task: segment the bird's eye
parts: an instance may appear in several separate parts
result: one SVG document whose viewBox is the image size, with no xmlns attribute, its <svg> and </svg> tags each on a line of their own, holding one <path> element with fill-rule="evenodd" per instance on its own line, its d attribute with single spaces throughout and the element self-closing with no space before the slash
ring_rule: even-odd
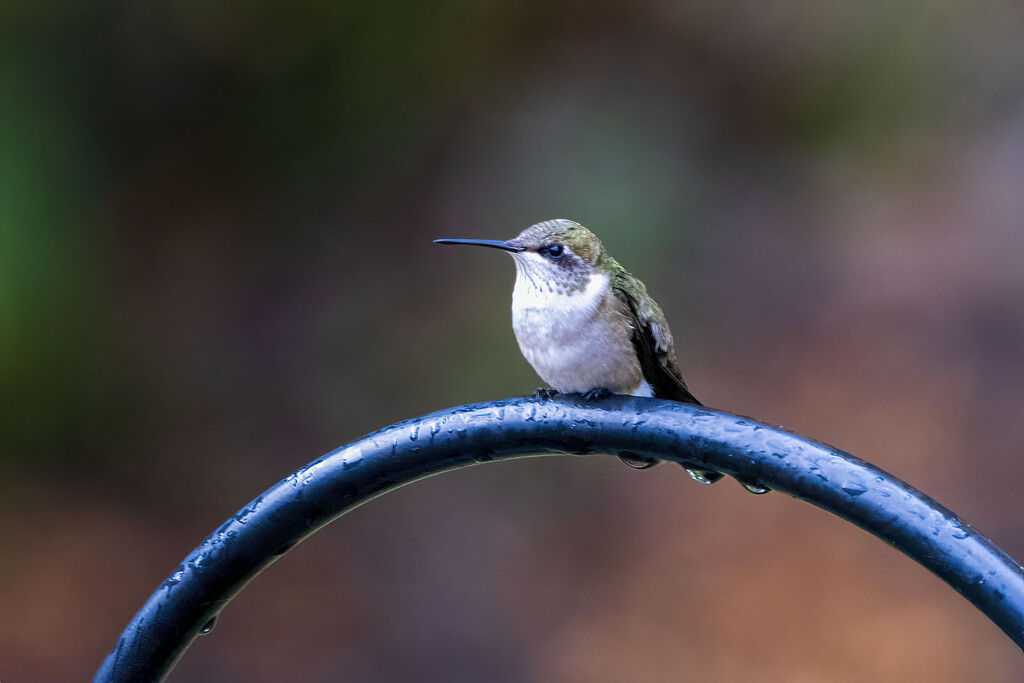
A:
<svg viewBox="0 0 1024 683">
<path fill-rule="evenodd" d="M 554 259 L 558 258 L 564 254 L 564 246 L 560 244 L 551 244 L 542 247 L 540 250 L 541 254 L 547 257 Z"/>
</svg>

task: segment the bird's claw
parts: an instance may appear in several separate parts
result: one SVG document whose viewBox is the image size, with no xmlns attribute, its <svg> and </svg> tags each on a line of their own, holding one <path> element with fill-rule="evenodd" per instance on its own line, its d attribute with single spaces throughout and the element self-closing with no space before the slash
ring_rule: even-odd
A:
<svg viewBox="0 0 1024 683">
<path fill-rule="evenodd" d="M 605 388 L 595 388 L 587 391 L 582 394 L 584 399 L 588 401 L 607 397 L 612 395 L 611 391 Z"/>
<path fill-rule="evenodd" d="M 533 393 L 533 398 L 537 400 L 545 401 L 553 398 L 558 395 L 558 391 L 549 387 L 539 387 Z"/>
</svg>

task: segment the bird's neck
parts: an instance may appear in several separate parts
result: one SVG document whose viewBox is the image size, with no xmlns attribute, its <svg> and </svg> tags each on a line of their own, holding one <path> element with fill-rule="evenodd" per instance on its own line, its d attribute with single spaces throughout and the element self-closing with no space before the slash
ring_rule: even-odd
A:
<svg viewBox="0 0 1024 683">
<path fill-rule="evenodd" d="M 609 292 L 610 287 L 608 274 L 592 271 L 578 286 L 572 287 L 539 281 L 529 273 L 518 270 L 513 295 L 513 310 L 542 310 L 553 316 L 575 318 L 590 318 L 595 314 Z"/>
</svg>

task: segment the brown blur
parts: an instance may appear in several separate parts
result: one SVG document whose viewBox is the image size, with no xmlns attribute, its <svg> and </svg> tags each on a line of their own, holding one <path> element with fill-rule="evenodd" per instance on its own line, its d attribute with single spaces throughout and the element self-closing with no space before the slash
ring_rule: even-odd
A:
<svg viewBox="0 0 1024 683">
<path fill-rule="evenodd" d="M 687 382 L 704 403 L 778 424 L 849 451 L 907 480 L 957 512 L 1013 556 L 1024 557 L 1024 82 L 1024 11 L 1012 2 L 949 0 L 638 2 L 531 1 L 73 2 L 14 0 L 0 6 L 0 390 L 0 682 L 88 680 L 138 607 L 195 545 L 263 489 L 325 451 L 394 421 L 453 405 L 529 393 L 540 383 L 516 349 L 508 316 L 514 266 L 499 252 L 437 248 L 433 237 L 507 238 L 539 219 L 570 217 L 593 229 L 622 263 L 645 281 L 671 321 Z M 366 505 L 302 544 L 253 582 L 187 654 L 170 681 L 968 681 L 1024 679 L 1020 651 L 962 597 L 893 549 L 839 519 L 780 494 L 752 497 L 732 481 L 702 488 L 674 466 L 634 472 L 612 458 L 545 458 L 479 467 L 427 480 Z"/>
</svg>

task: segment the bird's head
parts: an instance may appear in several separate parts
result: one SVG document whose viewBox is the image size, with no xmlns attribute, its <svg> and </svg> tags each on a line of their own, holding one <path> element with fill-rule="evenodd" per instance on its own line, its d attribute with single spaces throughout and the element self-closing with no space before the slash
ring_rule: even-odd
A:
<svg viewBox="0 0 1024 683">
<path fill-rule="evenodd" d="M 554 293 L 568 294 L 584 288 L 594 272 L 600 271 L 606 255 L 603 245 L 597 237 L 582 225 L 568 219 L 554 219 L 532 225 L 511 240 L 439 239 L 434 242 L 445 244 L 465 244 L 490 247 L 505 250 L 513 256 L 519 275 L 527 280 L 533 288 Z"/>
</svg>

